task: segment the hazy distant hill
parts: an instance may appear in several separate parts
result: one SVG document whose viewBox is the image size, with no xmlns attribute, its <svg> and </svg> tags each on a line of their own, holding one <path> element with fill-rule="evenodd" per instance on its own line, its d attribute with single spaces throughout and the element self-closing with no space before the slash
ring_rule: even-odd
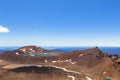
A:
<svg viewBox="0 0 120 80">
<path fill-rule="evenodd" d="M 90 48 L 92 47 L 43 47 L 44 49 L 49 50 L 54 50 L 55 51 L 67 53 L 70 52 L 77 50 L 85 50 Z M 120 47 L 99 47 L 100 49 L 101 50 L 109 54 L 120 54 Z M 6 51 L 7 50 L 11 50 L 9 51 L 14 50 L 19 48 L 21 47 L 14 47 L 10 46 L 12 47 L 0 47 L 0 52 Z"/>
<path fill-rule="evenodd" d="M 1 49 L 0 48 L 0 53 L 3 53 L 5 51 Z"/>
</svg>

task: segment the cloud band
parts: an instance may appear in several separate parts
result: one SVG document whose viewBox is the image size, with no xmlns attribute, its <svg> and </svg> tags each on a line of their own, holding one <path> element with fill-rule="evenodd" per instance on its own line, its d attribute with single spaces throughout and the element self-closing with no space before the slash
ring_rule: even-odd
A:
<svg viewBox="0 0 120 80">
<path fill-rule="evenodd" d="M 1 25 L 0 26 L 0 33 L 6 33 L 10 32 L 8 28 Z"/>
</svg>

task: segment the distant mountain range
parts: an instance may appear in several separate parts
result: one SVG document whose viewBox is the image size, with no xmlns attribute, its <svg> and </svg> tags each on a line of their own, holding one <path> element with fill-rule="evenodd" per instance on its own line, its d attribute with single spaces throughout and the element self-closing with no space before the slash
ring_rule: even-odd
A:
<svg viewBox="0 0 120 80">
<path fill-rule="evenodd" d="M 54 50 L 55 51 L 67 53 L 70 52 L 77 50 L 85 50 L 93 47 L 43 47 L 44 49 L 49 50 Z M 120 54 L 120 47 L 100 47 L 98 48 L 104 52 L 108 53 L 109 54 Z M 10 50 L 10 51 L 13 50 L 20 48 L 21 47 L 0 47 L 0 53 L 2 53 L 2 52 Z"/>
</svg>

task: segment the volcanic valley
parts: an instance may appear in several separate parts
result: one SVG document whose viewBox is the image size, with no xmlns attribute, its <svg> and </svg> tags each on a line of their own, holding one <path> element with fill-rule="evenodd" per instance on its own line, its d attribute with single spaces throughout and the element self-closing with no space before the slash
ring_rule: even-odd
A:
<svg viewBox="0 0 120 80">
<path fill-rule="evenodd" d="M 116 55 L 110 55 L 102 51 L 97 47 L 85 50 L 77 50 L 72 52 L 66 53 L 54 50 L 47 50 L 37 46 L 25 46 L 18 49 L 11 51 L 6 51 L 1 54 L 0 55 L 0 80 L 120 80 L 120 57 Z"/>
</svg>

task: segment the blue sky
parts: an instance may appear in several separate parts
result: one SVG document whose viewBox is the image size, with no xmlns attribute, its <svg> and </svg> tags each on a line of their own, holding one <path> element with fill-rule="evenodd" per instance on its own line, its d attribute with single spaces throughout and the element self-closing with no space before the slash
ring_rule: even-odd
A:
<svg viewBox="0 0 120 80">
<path fill-rule="evenodd" d="M 120 0 L 0 0 L 0 46 L 21 46 L 28 45 L 49 46 L 120 46 L 120 36 L 119 38 L 120 32 Z"/>
</svg>

